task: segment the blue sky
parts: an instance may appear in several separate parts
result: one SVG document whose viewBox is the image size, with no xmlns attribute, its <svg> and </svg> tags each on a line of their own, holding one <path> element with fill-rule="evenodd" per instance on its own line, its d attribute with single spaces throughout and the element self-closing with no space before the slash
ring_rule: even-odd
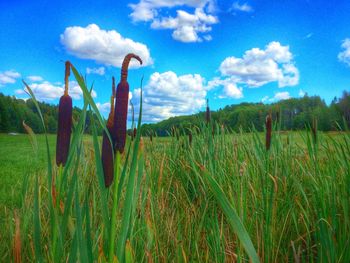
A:
<svg viewBox="0 0 350 263">
<path fill-rule="evenodd" d="M 144 121 L 149 122 L 159 121 L 172 116 L 195 113 L 205 108 L 205 99 L 209 97 L 211 109 L 215 109 L 242 102 L 274 102 L 280 99 L 302 96 L 305 92 L 311 95 L 319 95 L 329 103 L 335 96 L 339 97 L 343 90 L 350 90 L 350 1 L 317 1 L 307 0 L 281 1 L 273 0 L 269 1 L 159 0 L 106 1 L 63 1 L 50 1 L 0 0 L 0 92 L 22 98 L 26 97 L 20 79 L 26 79 L 40 100 L 56 104 L 63 91 L 64 67 L 63 61 L 70 60 L 78 70 L 87 76 L 88 84 L 94 82 L 94 97 L 104 115 L 108 114 L 112 75 L 119 81 L 122 58 L 130 51 L 141 56 L 145 64 L 141 67 L 132 62 L 129 74 L 130 94 L 132 102 L 138 107 L 140 79 L 144 74 Z M 76 106 L 82 105 L 81 90 L 71 77 L 70 92 Z"/>
</svg>

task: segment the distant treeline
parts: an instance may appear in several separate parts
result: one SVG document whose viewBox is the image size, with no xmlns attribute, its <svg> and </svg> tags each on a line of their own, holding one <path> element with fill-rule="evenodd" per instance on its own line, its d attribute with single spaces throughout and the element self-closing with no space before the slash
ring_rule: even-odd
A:
<svg viewBox="0 0 350 263">
<path fill-rule="evenodd" d="M 329 106 L 318 96 L 309 97 L 307 94 L 301 98 L 293 98 L 277 102 L 272 104 L 254 103 L 242 103 L 237 105 L 233 105 L 211 112 L 211 118 L 215 121 L 223 125 L 230 130 L 237 131 L 250 131 L 253 127 L 258 131 L 264 131 L 265 117 L 271 112 L 274 121 L 279 121 L 282 130 L 298 130 L 305 129 L 306 126 L 311 125 L 313 118 L 317 118 L 318 130 L 325 131 L 338 130 L 339 128 L 344 129 L 345 122 L 350 128 L 350 93 L 345 91 L 341 98 L 334 98 Z M 179 128 L 180 131 L 186 131 L 186 129 L 195 126 L 199 126 L 205 117 L 205 111 L 197 114 L 186 116 L 173 117 L 155 124 L 145 124 L 143 127 L 143 133 L 161 136 L 165 136 L 171 133 L 173 127 Z"/>
<path fill-rule="evenodd" d="M 211 119 L 234 131 L 250 131 L 253 126 L 259 131 L 263 131 L 266 115 L 271 112 L 275 121 L 279 121 L 281 129 L 286 130 L 299 130 L 304 128 L 312 123 L 313 118 L 317 119 L 319 130 L 326 131 L 337 130 L 339 127 L 344 129 L 345 122 L 350 128 L 350 92 L 344 91 L 341 98 L 334 98 L 329 106 L 318 96 L 309 97 L 307 94 L 301 98 L 293 98 L 272 104 L 254 103 L 242 103 L 237 105 L 233 105 L 211 112 Z M 29 99 L 25 101 L 14 97 L 4 95 L 0 93 L 0 133 L 17 132 L 24 133 L 22 122 L 24 121 L 32 128 L 35 133 L 43 133 L 43 128 L 41 122 L 33 101 Z M 143 135 L 151 134 L 161 136 L 165 136 L 169 134 L 173 127 L 180 128 L 181 131 L 194 126 L 199 126 L 205 117 L 205 113 L 201 112 L 193 115 L 185 116 L 173 117 L 155 124 L 143 124 Z M 57 106 L 45 103 L 38 103 L 42 112 L 47 131 L 50 133 L 55 133 L 57 128 Z M 88 113 L 86 123 L 86 133 L 91 133 L 91 128 L 90 122 L 92 114 Z M 73 112 L 73 119 L 77 120 L 81 109 L 74 107 Z"/>
<path fill-rule="evenodd" d="M 7 133 L 12 132 L 21 133 L 25 133 L 22 122 L 25 121 L 26 124 L 30 126 L 35 133 L 43 133 L 44 131 L 40 118 L 32 99 L 24 100 L 9 96 L 6 96 L 0 93 L 0 133 Z M 40 109 L 43 115 L 44 122 L 48 133 L 56 133 L 57 129 L 58 106 L 39 102 Z M 87 133 L 91 133 L 91 128 L 90 121 L 92 116 L 88 111 L 85 130 Z M 81 109 L 74 107 L 73 110 L 73 120 L 78 120 Z"/>
</svg>

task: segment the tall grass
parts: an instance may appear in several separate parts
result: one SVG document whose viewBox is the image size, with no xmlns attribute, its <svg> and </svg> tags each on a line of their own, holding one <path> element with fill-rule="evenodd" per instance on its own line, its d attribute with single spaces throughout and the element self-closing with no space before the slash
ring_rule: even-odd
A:
<svg viewBox="0 0 350 263">
<path fill-rule="evenodd" d="M 30 176 L 23 181 L 22 204 L 9 231 L 18 242 L 18 225 L 20 230 L 21 252 L 10 244 L 2 259 L 20 258 L 25 262 L 106 262 L 250 262 L 350 262 L 349 242 L 350 236 L 349 208 L 350 194 L 350 138 L 348 133 L 340 133 L 336 138 L 317 132 L 317 140 L 313 139 L 315 131 L 281 134 L 276 124 L 273 130 L 270 147 L 267 151 L 263 135 L 252 130 L 250 134 L 230 134 L 222 127 L 210 120 L 188 131 L 174 130 L 175 137 L 159 138 L 154 135 L 151 143 L 148 138 L 141 139 L 141 127 L 142 105 L 140 109 L 136 138 L 128 141 L 124 155 L 116 154 L 115 179 L 111 188 L 105 188 L 100 153 L 101 138 L 97 137 L 97 130 L 102 129 L 109 135 L 105 122 L 99 112 L 81 75 L 72 67 L 73 73 L 83 92 L 84 104 L 80 117 L 74 124 L 69 155 L 66 166 L 58 169 L 52 162 L 51 151 L 47 142 L 47 170 Z M 97 122 L 93 119 L 93 135 L 84 139 L 84 122 L 89 109 L 95 114 Z M 190 144 L 188 136 L 178 136 L 189 132 L 192 136 Z M 35 135 L 31 136 L 35 146 Z M 28 88 L 35 102 L 35 97 Z"/>
</svg>

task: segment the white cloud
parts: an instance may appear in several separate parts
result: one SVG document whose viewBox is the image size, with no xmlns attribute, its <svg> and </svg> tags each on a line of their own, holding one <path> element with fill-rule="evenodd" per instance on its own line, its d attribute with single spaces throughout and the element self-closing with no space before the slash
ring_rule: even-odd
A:
<svg viewBox="0 0 350 263">
<path fill-rule="evenodd" d="M 110 102 L 102 103 L 97 102 L 96 105 L 99 111 L 104 115 L 108 114 L 110 112 L 110 108 L 111 106 Z"/>
<path fill-rule="evenodd" d="M 2 86 L 6 84 L 11 84 L 15 83 L 17 79 L 21 77 L 21 75 L 17 72 L 13 70 L 7 70 L 9 71 L 0 72 L 0 86 Z"/>
<path fill-rule="evenodd" d="M 105 74 L 105 67 L 93 68 L 89 68 L 89 66 L 86 70 L 86 73 L 89 74 L 94 74 L 101 75 L 101 76 Z"/>
<path fill-rule="evenodd" d="M 64 85 L 56 85 L 51 83 L 47 81 L 42 82 L 37 83 L 39 82 L 29 84 L 29 86 L 32 90 L 37 100 L 42 101 L 51 101 L 57 99 L 58 99 L 63 95 L 64 91 Z M 73 81 L 69 81 L 69 94 L 72 98 L 73 99 L 77 100 L 81 99 L 83 94 L 82 91 L 77 82 Z M 22 89 L 18 89 L 14 91 L 16 94 L 21 95 L 25 94 L 25 90 L 26 88 Z M 91 94 L 93 98 L 97 97 L 97 94 L 93 89 Z"/>
<path fill-rule="evenodd" d="M 269 96 L 264 96 L 261 100 L 262 104 L 263 103 L 269 99 Z"/>
<path fill-rule="evenodd" d="M 149 81 L 143 90 L 143 112 L 142 119 L 146 122 L 157 122 L 174 116 L 192 114 L 200 110 L 204 106 L 206 102 L 205 98 L 207 93 L 204 83 L 204 79 L 198 74 L 190 74 L 178 76 L 172 70 L 167 72 L 161 73 L 156 72 L 152 74 Z M 132 101 L 135 107 L 135 114 L 136 116 L 139 110 L 140 94 L 140 89 L 135 89 L 133 92 L 133 97 Z"/>
<path fill-rule="evenodd" d="M 283 46 L 278 42 L 270 42 L 263 50 L 259 48 L 255 48 L 245 51 L 242 58 L 234 57 L 234 56 L 224 59 L 219 68 L 222 77 L 216 77 L 209 81 L 207 88 L 211 89 L 219 86 L 223 86 L 222 93 L 218 98 L 233 98 L 238 99 L 243 97 L 243 87 L 256 88 L 272 82 L 277 82 L 279 87 L 294 86 L 299 83 L 299 71 L 295 65 L 292 54 L 289 50 L 289 46 Z"/>
<path fill-rule="evenodd" d="M 249 50 L 245 52 L 242 58 L 232 57 L 226 58 L 221 64 L 219 70 L 223 76 L 227 76 L 239 83 L 245 84 L 250 87 L 259 87 L 271 82 L 278 82 L 278 87 L 292 86 L 297 85 L 299 81 L 299 70 L 295 67 L 292 54 L 289 50 L 289 46 L 283 46 L 278 42 L 272 42 L 267 45 L 265 49 L 255 48 Z"/>
<path fill-rule="evenodd" d="M 306 93 L 301 89 L 300 89 L 298 94 L 300 98 L 301 97 L 304 97 Z"/>
<path fill-rule="evenodd" d="M 237 82 L 232 78 L 221 79 L 219 78 L 214 78 L 214 79 L 208 82 L 207 89 L 211 89 L 219 86 L 223 86 L 223 92 L 217 97 L 222 98 L 232 98 L 236 99 L 243 98 L 243 91 L 242 87 L 237 87 Z"/>
<path fill-rule="evenodd" d="M 36 76 L 32 75 L 34 76 L 28 76 L 27 79 L 32 82 L 40 82 L 44 80 L 41 76 Z"/>
<path fill-rule="evenodd" d="M 275 93 L 274 97 L 270 98 L 269 96 L 264 96 L 261 100 L 261 102 L 277 102 L 275 101 L 290 99 L 291 97 L 289 93 L 290 92 L 279 92 Z"/>
<path fill-rule="evenodd" d="M 237 1 L 233 3 L 231 9 L 230 7 L 230 11 L 237 11 L 246 12 L 250 12 L 254 11 L 252 7 L 247 3 L 245 3 L 241 4 Z"/>
<path fill-rule="evenodd" d="M 183 42 L 199 42 L 205 40 L 210 42 L 211 36 L 207 34 L 212 30 L 211 25 L 218 23 L 218 18 L 211 14 L 215 9 L 215 4 L 214 0 L 161 0 L 163 1 L 155 0 L 140 0 L 140 2 L 136 4 L 131 4 L 129 5 L 133 10 L 130 16 L 133 22 L 145 21 L 146 22 L 151 22 L 151 29 L 168 29 L 173 30 L 172 37 L 176 40 Z M 163 17 L 161 10 L 165 8 L 169 9 L 174 8 L 183 7 L 185 6 L 194 8 L 194 12 L 190 13 L 184 10 L 176 9 L 176 17 Z M 199 35 L 202 34 L 205 33 L 203 37 Z"/>
<path fill-rule="evenodd" d="M 146 45 L 128 38 L 121 36 L 117 31 L 113 30 L 108 31 L 101 29 L 95 24 L 91 24 L 86 27 L 75 26 L 66 28 L 63 34 L 61 34 L 60 39 L 67 52 L 79 58 L 86 59 L 91 59 L 97 62 L 108 66 L 112 65 L 120 68 L 125 55 L 129 53 L 136 53 L 143 61 L 143 67 L 153 63 L 152 59 L 150 55 L 150 51 Z M 130 67 L 140 67 L 139 62 L 131 59 Z"/>
<path fill-rule="evenodd" d="M 285 100 L 291 98 L 290 94 L 288 93 L 290 92 L 277 92 L 274 97 L 275 100 Z"/>
<path fill-rule="evenodd" d="M 341 47 L 342 47 L 343 51 L 338 54 L 338 57 L 339 61 L 346 63 L 349 67 L 350 65 L 350 38 L 345 38 L 347 39 L 343 40 Z"/>
<path fill-rule="evenodd" d="M 160 20 L 156 19 L 151 23 L 151 28 L 156 29 L 170 29 L 174 30 L 171 36 L 176 40 L 183 42 L 198 42 L 203 40 L 197 33 L 209 33 L 212 29 L 210 25 L 214 24 L 218 22 L 217 18 L 213 15 L 207 14 L 202 10 L 204 9 L 196 8 L 194 14 L 191 14 L 182 10 L 177 10 L 177 16 L 175 17 L 161 18 Z M 207 41 L 211 40 L 211 35 L 206 35 L 202 37 Z"/>
</svg>

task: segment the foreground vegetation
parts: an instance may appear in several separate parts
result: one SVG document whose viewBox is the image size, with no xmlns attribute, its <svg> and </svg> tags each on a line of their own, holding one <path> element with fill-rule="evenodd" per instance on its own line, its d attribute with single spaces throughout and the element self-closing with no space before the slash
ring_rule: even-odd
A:
<svg viewBox="0 0 350 263">
<path fill-rule="evenodd" d="M 350 155 L 350 137 L 347 133 L 327 134 L 318 133 L 318 141 L 314 143 L 310 133 L 284 133 L 274 132 L 270 152 L 265 150 L 263 134 L 259 133 L 227 135 L 220 127 L 216 127 L 215 137 L 204 124 L 199 135 L 193 130 L 193 140 L 191 146 L 187 137 L 156 138 L 144 140 L 144 170 L 139 166 L 135 181 L 125 251 L 128 260 L 155 262 L 181 261 L 220 262 L 236 260 L 243 261 L 249 259 L 237 233 L 237 222 L 242 222 L 261 261 L 266 262 L 296 261 L 303 262 L 348 262 L 350 258 L 349 248 L 350 228 L 349 217 L 350 185 L 350 170 L 348 162 Z M 10 155 L 14 148 L 8 148 L 8 158 L 15 162 L 19 158 L 28 169 L 17 170 L 18 165 L 11 165 L 12 169 L 1 168 L 12 174 L 13 197 L 21 199 L 17 203 L 5 202 L 6 210 L 2 229 L 1 252 L 1 261 L 8 261 L 18 252 L 24 262 L 31 261 L 37 252 L 45 261 L 73 261 L 106 260 L 104 209 L 110 210 L 111 204 L 103 204 L 92 137 L 86 137 L 80 146 L 80 161 L 68 171 L 67 185 L 74 183 L 76 187 L 63 190 L 58 205 L 53 208 L 58 221 L 66 225 L 65 234 L 61 234 L 62 240 L 58 239 L 52 226 L 47 185 L 47 172 L 43 169 L 44 136 L 37 136 L 38 150 L 34 153 L 35 158 L 28 159 L 28 138 L 0 136 L 2 145 L 11 145 L 24 150 L 24 154 L 17 158 Z M 128 192 L 125 188 L 120 195 L 120 207 L 117 214 L 117 232 L 122 230 Z M 62 243 L 61 253 L 57 256 L 58 243 Z M 62 172 L 53 168 L 55 175 L 62 176 Z M 35 251 L 35 242 L 39 242 L 40 251 Z M 49 137 L 49 143 L 52 147 L 53 137 Z M 131 177 L 126 176 L 123 181 L 128 182 Z M 20 239 L 20 252 L 16 246 Z M 110 189 L 107 198 L 113 195 Z M 38 174 L 38 185 L 34 176 Z M 5 192 L 9 185 L 0 196 L 6 196 Z M 241 219 L 236 221 L 235 214 Z M 25 162 L 31 159 L 31 165 Z"/>
<path fill-rule="evenodd" d="M 27 86 L 45 134 L 41 142 L 30 127 L 24 124 L 32 150 L 29 167 L 22 169 L 23 175 L 20 179 L 20 189 L 15 190 L 15 201 L 5 203 L 1 210 L 4 216 L 0 246 L 0 253 L 2 261 L 29 262 L 170 262 L 260 262 L 346 262 L 350 261 L 349 243 L 350 233 L 349 210 L 350 190 L 350 134 L 337 132 L 337 137 L 317 132 L 317 118 L 313 116 L 312 127 L 299 134 L 281 132 L 282 118 L 278 117 L 274 123 L 270 114 L 265 120 L 266 133 L 258 133 L 254 125 L 250 134 L 228 133 L 229 129 L 210 118 L 210 112 L 207 106 L 206 121 L 186 128 L 172 127 L 172 137 L 162 138 L 151 136 L 146 141 L 141 137 L 142 95 L 137 129 L 124 148 L 126 129 L 122 127 L 116 132 L 122 139 L 116 141 L 117 150 L 102 148 L 101 158 L 101 139 L 97 132 L 103 130 L 104 147 L 114 140 L 113 125 L 126 123 L 128 96 L 125 67 L 130 59 L 122 67 L 122 81 L 118 84 L 116 103 L 123 101 L 123 110 L 116 107 L 115 116 L 112 107 L 107 126 L 94 102 L 83 78 L 70 62 L 66 62 L 66 85 L 70 68 L 83 92 L 84 106 L 72 123 L 71 104 L 63 107 L 60 99 L 60 112 L 69 124 L 58 129 L 64 140 L 57 140 L 57 145 L 65 147 L 63 162 L 52 162 L 52 141 L 47 134 L 45 119 L 31 89 Z M 19 140 L 12 145 L 19 147 L 12 153 L 16 162 L 27 149 L 22 151 Z M 85 136 L 87 115 L 93 114 L 89 124 L 92 136 Z M 67 84 L 63 99 L 71 102 Z M 106 166 L 112 172 L 106 185 Z M 63 151 L 58 151 L 55 157 L 63 155 Z M 127 59 L 136 55 L 128 53 Z M 40 169 L 45 162 L 46 169 Z M 46 157 L 43 162 L 43 149 Z"/>
</svg>

